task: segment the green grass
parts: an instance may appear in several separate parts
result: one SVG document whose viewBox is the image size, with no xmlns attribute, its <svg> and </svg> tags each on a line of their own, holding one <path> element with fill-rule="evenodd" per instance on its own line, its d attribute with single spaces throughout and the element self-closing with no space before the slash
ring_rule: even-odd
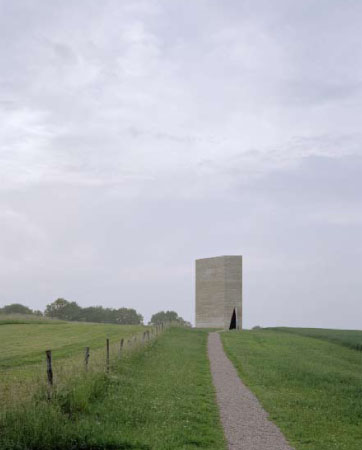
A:
<svg viewBox="0 0 362 450">
<path fill-rule="evenodd" d="M 358 330 L 339 330 L 329 329 L 307 328 L 293 328 L 281 327 L 279 328 L 275 328 L 275 330 L 284 331 L 288 333 L 292 333 L 304 336 L 312 337 L 322 339 L 342 345 L 357 350 L 362 351 L 362 331 Z"/>
<path fill-rule="evenodd" d="M 58 391 L 56 396 L 48 405 L 39 392 L 38 401 L 34 401 L 3 416 L 0 422 L 0 448 L 4 450 L 25 449 L 152 449 L 156 450 L 187 449 L 208 449 L 221 450 L 226 448 L 218 414 L 206 350 L 207 333 L 197 330 L 172 328 L 145 347 L 124 357 L 112 367 L 111 375 L 93 374 L 84 378 L 80 377 Z"/>
<path fill-rule="evenodd" d="M 327 341 L 271 329 L 262 330 L 221 333 L 225 350 L 237 369 L 241 378 L 256 395 L 269 413 L 271 418 L 281 429 L 291 444 L 298 450 L 329 450 L 333 449 L 358 450 L 362 449 L 362 353 Z"/>
<path fill-rule="evenodd" d="M 44 351 L 51 348 L 55 359 L 70 357 L 83 351 L 84 347 L 89 346 L 94 350 L 105 346 L 105 338 L 109 338 L 111 342 L 118 341 L 121 337 L 126 338 L 143 330 L 143 326 L 124 326 L 109 324 L 70 322 L 40 319 L 18 318 L 13 316 L 9 318 L 2 316 L 0 320 L 0 377 L 2 370 L 18 367 L 30 366 L 44 361 Z"/>
<path fill-rule="evenodd" d="M 0 316 L 0 404 L 3 410 L 13 406 L 13 405 L 30 397 L 46 383 L 45 350 L 52 349 L 52 354 L 55 380 L 59 383 L 65 383 L 82 369 L 84 365 L 84 350 L 86 346 L 90 347 L 90 355 L 89 366 L 91 371 L 103 371 L 105 363 L 105 352 L 106 338 L 110 338 L 111 348 L 111 358 L 116 357 L 118 351 L 120 339 L 124 338 L 126 342 L 132 335 L 141 334 L 145 329 L 141 326 L 125 326 L 110 324 L 68 322 L 28 316 L 15 315 L 11 316 Z"/>
<path fill-rule="evenodd" d="M 32 315 L 16 314 L 0 314 L 0 325 L 17 324 L 33 324 L 54 323 L 52 324 L 61 323 L 65 322 L 54 318 L 49 318 L 41 316 Z"/>
</svg>

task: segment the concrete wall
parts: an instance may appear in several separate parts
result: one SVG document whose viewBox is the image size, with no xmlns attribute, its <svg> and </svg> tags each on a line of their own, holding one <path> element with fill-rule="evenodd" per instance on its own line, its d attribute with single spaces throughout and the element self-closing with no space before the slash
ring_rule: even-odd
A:
<svg viewBox="0 0 362 450">
<path fill-rule="evenodd" d="M 240 329 L 242 322 L 242 255 L 236 256 L 223 256 L 196 260 L 196 327 L 205 328 L 224 328 L 228 330 L 234 308 L 237 308 L 237 320 Z"/>
</svg>

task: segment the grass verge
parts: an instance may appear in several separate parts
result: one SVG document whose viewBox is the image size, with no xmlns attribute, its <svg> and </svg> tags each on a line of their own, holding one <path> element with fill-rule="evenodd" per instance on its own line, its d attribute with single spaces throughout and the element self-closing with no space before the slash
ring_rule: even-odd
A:
<svg viewBox="0 0 362 450">
<path fill-rule="evenodd" d="M 122 358 L 112 369 L 110 375 L 96 374 L 76 379 L 64 387 L 49 404 L 44 399 L 44 392 L 36 400 L 3 415 L 0 421 L 0 448 L 4 450 L 25 449 L 152 449 L 156 450 L 177 449 L 226 449 L 215 399 L 206 351 L 207 334 L 203 331 L 172 328 L 147 346 Z"/>
<path fill-rule="evenodd" d="M 325 341 L 272 330 L 256 330 L 255 331 L 227 332 L 221 334 L 225 350 L 237 369 L 241 378 L 256 395 L 270 415 L 271 419 L 278 425 L 292 445 L 299 450 L 329 450 L 333 449 L 358 450 L 362 449 L 362 353 Z"/>
</svg>

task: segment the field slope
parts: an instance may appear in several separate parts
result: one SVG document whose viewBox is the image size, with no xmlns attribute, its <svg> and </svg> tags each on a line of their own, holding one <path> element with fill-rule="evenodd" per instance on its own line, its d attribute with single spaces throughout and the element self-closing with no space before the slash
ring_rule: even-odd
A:
<svg viewBox="0 0 362 450">
<path fill-rule="evenodd" d="M 29 450 L 50 449 L 139 449 L 158 450 L 197 449 L 222 450 L 226 447 L 217 409 L 206 350 L 207 332 L 178 328 L 171 328 L 145 346 L 126 354 L 112 365 L 110 374 L 88 374 L 61 389 L 49 403 L 42 398 L 3 416 L 0 421 L 0 449 L 7 450 L 25 448 Z"/>
<path fill-rule="evenodd" d="M 27 370 L 31 369 L 30 365 L 41 363 L 44 359 L 44 351 L 51 348 L 55 359 L 70 357 L 83 352 L 84 346 L 89 346 L 93 350 L 104 347 L 106 338 L 110 338 L 111 342 L 128 337 L 142 331 L 143 326 L 124 326 L 111 324 L 71 322 L 21 317 L 11 316 L 13 317 L 0 316 L 0 377 L 2 371 L 18 367 Z"/>
<path fill-rule="evenodd" d="M 329 341 L 273 329 L 221 333 L 225 350 L 237 369 L 241 378 L 256 395 L 269 413 L 272 420 L 278 425 L 289 441 L 298 450 L 329 450 L 333 449 L 358 450 L 362 449 L 362 353 Z"/>
<path fill-rule="evenodd" d="M 105 364 L 105 353 L 106 339 L 110 338 L 111 360 L 117 356 L 121 338 L 127 341 L 133 336 L 142 334 L 145 328 L 141 326 L 124 326 L 113 324 L 87 323 L 68 322 L 41 318 L 16 315 L 12 316 L 0 315 L 0 403 L 1 407 L 0 413 L 17 403 L 26 400 L 35 394 L 40 388 L 44 388 L 46 383 L 45 350 L 52 349 L 54 376 L 56 384 L 65 383 L 67 379 L 84 372 L 84 347 L 90 347 L 89 371 L 103 371 Z"/>
<path fill-rule="evenodd" d="M 330 329 L 308 328 L 296 328 L 281 327 L 277 328 L 274 328 L 274 330 L 283 331 L 288 333 L 299 334 L 297 335 L 312 337 L 325 340 L 339 344 L 357 350 L 362 350 L 362 331 L 358 330 L 338 330 Z"/>
</svg>

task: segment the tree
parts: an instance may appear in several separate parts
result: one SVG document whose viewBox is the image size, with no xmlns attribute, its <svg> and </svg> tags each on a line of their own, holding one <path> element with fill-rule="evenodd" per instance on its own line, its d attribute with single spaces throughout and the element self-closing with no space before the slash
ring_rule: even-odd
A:
<svg viewBox="0 0 362 450">
<path fill-rule="evenodd" d="M 127 308 L 121 308 L 117 310 L 115 310 L 116 318 L 117 323 L 122 324 L 135 324 L 133 325 L 142 324 L 143 322 L 143 317 L 142 315 L 137 313 L 135 309 Z"/>
<path fill-rule="evenodd" d="M 52 303 L 47 305 L 45 312 L 45 316 L 52 317 L 64 320 L 68 320 L 72 321 L 79 320 L 81 315 L 81 307 L 75 302 L 70 302 L 62 298 L 59 298 Z"/>
<path fill-rule="evenodd" d="M 103 323 L 128 324 L 143 324 L 143 317 L 133 309 L 123 308 L 116 309 L 108 308 L 104 308 L 101 306 L 94 306 L 82 308 L 75 302 L 70 302 L 62 298 L 58 298 L 57 300 L 46 306 L 45 315 L 49 317 L 54 317 L 65 320 L 74 321 L 79 321 Z"/>
<path fill-rule="evenodd" d="M 104 308 L 101 306 L 94 306 L 90 307 L 82 308 L 80 316 L 80 320 L 88 322 L 107 322 L 107 318 L 105 314 L 104 313 Z"/>
<path fill-rule="evenodd" d="M 107 323 L 130 324 L 143 324 L 143 319 L 142 315 L 138 314 L 134 309 L 122 308 L 118 309 L 104 308 L 101 306 L 82 308 L 81 313 L 81 320 L 89 322 L 102 322 Z"/>
<path fill-rule="evenodd" d="M 29 308 L 21 304 L 15 303 L 14 304 L 10 304 L 3 307 L 0 311 L 4 314 L 33 314 L 33 311 Z"/>
<path fill-rule="evenodd" d="M 153 325 L 159 324 L 163 322 L 177 322 L 183 325 L 187 326 L 191 326 L 191 324 L 187 322 L 182 318 L 174 311 L 160 311 L 159 313 L 153 314 L 149 323 Z"/>
</svg>

